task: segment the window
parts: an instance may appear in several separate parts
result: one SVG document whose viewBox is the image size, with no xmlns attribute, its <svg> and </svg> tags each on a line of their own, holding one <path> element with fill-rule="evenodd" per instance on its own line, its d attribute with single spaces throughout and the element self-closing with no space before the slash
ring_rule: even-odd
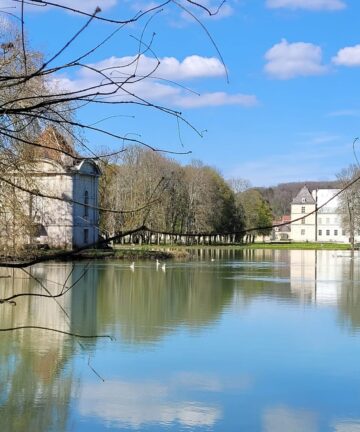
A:
<svg viewBox="0 0 360 432">
<path fill-rule="evenodd" d="M 345 236 L 346 235 L 346 231 L 344 230 L 342 230 L 342 235 Z"/>
<path fill-rule="evenodd" d="M 321 236 L 322 236 L 322 230 L 318 230 L 318 235 Z"/>
<path fill-rule="evenodd" d="M 301 229 L 301 235 L 305 235 L 305 229 Z"/>
<path fill-rule="evenodd" d="M 88 242 L 88 237 L 89 231 L 88 229 L 84 229 L 84 244 L 87 244 Z"/>
<path fill-rule="evenodd" d="M 334 230 L 334 235 L 337 236 L 338 234 L 338 230 Z"/>
<path fill-rule="evenodd" d="M 320 218 L 318 218 L 318 224 L 321 225 L 322 223 L 322 219 Z"/>
<path fill-rule="evenodd" d="M 326 224 L 330 224 L 330 218 L 326 218 Z"/>
<path fill-rule="evenodd" d="M 302 203 L 305 203 L 306 202 L 306 198 L 304 196 L 302 199 Z"/>
<path fill-rule="evenodd" d="M 84 193 L 84 217 L 87 217 L 88 215 L 88 211 L 89 207 L 88 209 L 89 201 L 89 194 L 87 190 Z"/>
<path fill-rule="evenodd" d="M 305 224 L 305 218 L 304 218 L 302 219 L 301 220 L 301 224 Z"/>
<path fill-rule="evenodd" d="M 301 213 L 305 213 L 305 206 L 302 206 L 301 209 Z"/>
<path fill-rule="evenodd" d="M 330 230 L 326 230 L 326 235 L 329 236 L 330 234 Z"/>
</svg>

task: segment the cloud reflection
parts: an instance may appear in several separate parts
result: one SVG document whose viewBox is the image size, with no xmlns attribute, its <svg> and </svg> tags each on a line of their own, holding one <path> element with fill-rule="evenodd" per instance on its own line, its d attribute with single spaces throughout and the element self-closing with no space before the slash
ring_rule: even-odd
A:
<svg viewBox="0 0 360 432">
<path fill-rule="evenodd" d="M 315 414 L 309 411 L 291 409 L 284 406 L 279 406 L 266 409 L 263 415 L 263 432 L 278 432 L 282 431 L 297 432 L 316 432 L 318 429 Z"/>
<path fill-rule="evenodd" d="M 342 421 L 335 424 L 334 425 L 334 432 L 360 432 L 360 421 Z"/>
<path fill-rule="evenodd" d="M 221 418 L 221 412 L 219 408 L 194 401 L 177 401 L 172 395 L 168 386 L 154 382 L 130 382 L 117 380 L 96 384 L 88 384 L 83 387 L 79 405 L 79 411 L 84 416 L 97 417 L 107 423 L 118 425 L 129 425 L 133 428 L 137 428 L 146 423 L 163 423 L 168 424 L 176 422 L 188 427 L 211 427 Z"/>
</svg>

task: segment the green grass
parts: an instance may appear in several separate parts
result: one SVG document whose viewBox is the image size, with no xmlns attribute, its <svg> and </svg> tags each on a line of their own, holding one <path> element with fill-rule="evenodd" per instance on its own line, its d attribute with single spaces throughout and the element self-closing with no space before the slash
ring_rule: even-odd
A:
<svg viewBox="0 0 360 432">
<path fill-rule="evenodd" d="M 256 243 L 254 244 L 241 246 L 241 248 L 258 249 L 276 249 L 299 250 L 351 250 L 350 244 L 328 243 L 321 243 L 301 242 L 298 243 L 273 243 L 275 244 L 267 243 Z"/>
</svg>

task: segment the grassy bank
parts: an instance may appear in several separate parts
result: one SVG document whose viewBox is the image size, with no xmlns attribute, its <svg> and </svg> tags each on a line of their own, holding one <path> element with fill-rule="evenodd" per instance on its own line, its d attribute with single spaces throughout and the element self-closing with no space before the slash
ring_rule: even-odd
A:
<svg viewBox="0 0 360 432">
<path fill-rule="evenodd" d="M 233 249 L 237 250 L 252 249 L 295 250 L 350 250 L 350 244 L 328 243 L 322 243 L 300 242 L 298 243 L 258 243 L 242 245 L 238 244 L 228 245 L 196 245 L 192 246 L 182 245 L 170 245 L 156 246 L 152 245 L 132 246 L 122 246 L 118 245 L 112 250 L 113 258 L 128 259 L 152 259 L 185 258 L 189 257 L 191 250 L 200 249 Z"/>
<path fill-rule="evenodd" d="M 74 255 L 74 259 L 109 259 L 140 260 L 142 259 L 147 260 L 155 260 L 179 259 L 188 258 L 189 254 L 184 246 L 164 247 L 156 247 L 148 245 L 143 246 L 116 246 L 112 249 L 104 249 L 106 250 L 96 249 L 86 250 Z"/>
<path fill-rule="evenodd" d="M 90 249 L 75 253 L 69 253 L 69 251 L 54 250 L 40 251 L 36 251 L 33 255 L 28 253 L 26 256 L 13 258 L 9 257 L 3 257 L 2 262 L 15 263 L 19 263 L 34 260 L 38 262 L 52 260 L 57 260 L 64 261 L 68 260 L 99 259 L 140 260 L 149 260 L 186 259 L 190 258 L 193 250 L 202 249 L 209 249 L 236 250 L 257 249 L 262 250 L 266 249 L 281 250 L 350 250 L 350 244 L 326 243 L 309 243 L 258 243 L 242 245 L 238 244 L 228 245 L 203 245 L 199 246 L 175 245 L 161 245 L 157 246 L 151 245 L 125 245 L 123 246 L 117 245 L 113 248 L 101 249 Z"/>
<path fill-rule="evenodd" d="M 277 249 L 298 250 L 351 250 L 350 244 L 328 243 L 322 243 L 300 242 L 298 243 L 256 243 L 249 245 L 240 246 L 241 249 Z"/>
</svg>

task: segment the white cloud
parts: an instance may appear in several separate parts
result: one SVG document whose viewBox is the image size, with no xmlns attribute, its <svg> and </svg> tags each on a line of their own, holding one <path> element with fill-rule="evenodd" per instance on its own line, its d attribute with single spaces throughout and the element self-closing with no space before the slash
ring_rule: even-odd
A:
<svg viewBox="0 0 360 432">
<path fill-rule="evenodd" d="M 327 69 L 322 63 L 322 51 L 320 47 L 310 43 L 301 42 L 293 43 L 289 43 L 285 38 L 280 43 L 276 44 L 266 52 L 265 57 L 267 63 L 265 66 L 265 70 L 268 75 L 274 78 L 281 79 L 288 79 L 300 76 L 320 75 L 326 73 Z"/>
<path fill-rule="evenodd" d="M 336 56 L 332 58 L 333 63 L 337 64 L 338 65 L 352 67 L 360 66 L 360 44 L 350 47 L 346 47 L 338 51 L 337 55 Z"/>
<path fill-rule="evenodd" d="M 143 382 L 107 381 L 100 384 L 88 384 L 83 386 L 79 404 L 79 409 L 82 415 L 93 416 L 106 423 L 112 422 L 119 427 L 129 425 L 134 428 L 139 428 L 143 425 L 150 423 L 159 422 L 166 424 L 176 422 L 188 428 L 203 427 L 211 428 L 221 417 L 221 412 L 219 408 L 194 401 L 181 401 L 174 398 L 176 390 L 166 385 L 155 382 Z"/>
<path fill-rule="evenodd" d="M 173 57 L 165 57 L 160 60 L 160 64 L 150 79 L 138 79 L 151 73 L 157 65 L 157 60 L 142 55 L 138 63 L 134 63 L 135 57 L 110 58 L 89 66 L 98 70 L 102 70 L 116 82 L 120 84 L 129 76 L 136 75 L 136 78 L 132 79 L 130 83 L 125 84 L 111 97 L 125 101 L 134 100 L 134 97 L 130 96 L 129 92 L 149 101 L 157 103 L 185 108 L 196 108 L 208 106 L 237 105 L 247 107 L 253 106 L 257 104 L 256 96 L 238 93 L 233 95 L 225 92 L 205 92 L 199 95 L 175 84 L 195 78 L 205 78 L 220 77 L 224 75 L 225 71 L 220 61 L 215 58 L 209 58 L 193 55 L 180 61 Z M 78 91 L 97 85 L 101 82 L 106 82 L 103 77 L 97 74 L 92 70 L 85 68 L 81 68 L 73 79 L 65 76 L 56 78 L 50 85 L 74 91 Z M 112 84 L 103 89 L 109 93 L 117 89 Z"/>
<path fill-rule="evenodd" d="M 270 8 L 276 9 L 277 8 L 299 9 L 314 10 L 340 10 L 346 8 L 346 3 L 341 0 L 267 0 L 266 5 Z"/>
<path fill-rule="evenodd" d="M 161 79 L 178 80 L 186 80 L 195 78 L 214 77 L 224 76 L 226 72 L 224 67 L 220 60 L 214 57 L 204 57 L 196 55 L 192 55 L 184 58 L 184 60 L 180 61 L 174 57 L 164 57 L 159 59 L 160 63 L 154 58 L 142 55 L 137 59 L 136 55 L 118 58 L 114 56 L 89 66 L 102 70 L 107 69 L 107 73 L 127 75 L 135 74 L 139 76 L 147 75 L 153 72 L 153 75 Z M 88 76 L 93 74 L 91 70 L 82 69 L 82 76 Z"/>
</svg>

